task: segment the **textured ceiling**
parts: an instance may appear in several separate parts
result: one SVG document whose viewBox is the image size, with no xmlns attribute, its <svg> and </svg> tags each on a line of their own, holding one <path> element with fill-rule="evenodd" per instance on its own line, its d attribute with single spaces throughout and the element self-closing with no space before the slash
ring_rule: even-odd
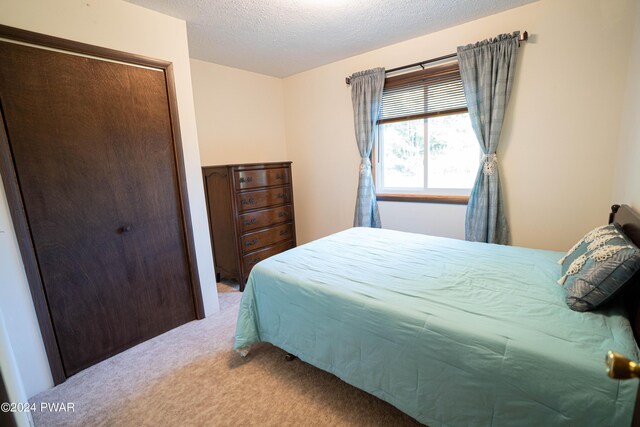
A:
<svg viewBox="0 0 640 427">
<path fill-rule="evenodd" d="M 536 0 L 252 0 L 126 0 L 132 3 L 187 21 L 190 57 L 198 59 L 278 77 L 284 77 L 371 50 L 443 29 L 529 3 Z M 519 29 L 509 27 L 495 30 L 506 32 Z"/>
</svg>

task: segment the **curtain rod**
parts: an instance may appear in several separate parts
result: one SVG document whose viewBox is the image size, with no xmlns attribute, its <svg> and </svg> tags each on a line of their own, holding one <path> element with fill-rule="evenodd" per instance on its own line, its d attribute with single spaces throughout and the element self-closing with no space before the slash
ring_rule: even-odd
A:
<svg viewBox="0 0 640 427">
<path fill-rule="evenodd" d="M 385 73 L 391 73 L 402 70 L 419 66 L 424 69 L 424 65 L 429 63 L 438 62 L 447 59 L 453 58 L 457 56 L 457 53 L 453 53 L 446 55 L 442 56 L 403 66 L 391 69 L 385 71 Z M 528 41 L 528 32 L 524 30 L 518 37 L 518 42 Z M 350 86 L 351 77 L 345 77 L 345 83 Z"/>
</svg>

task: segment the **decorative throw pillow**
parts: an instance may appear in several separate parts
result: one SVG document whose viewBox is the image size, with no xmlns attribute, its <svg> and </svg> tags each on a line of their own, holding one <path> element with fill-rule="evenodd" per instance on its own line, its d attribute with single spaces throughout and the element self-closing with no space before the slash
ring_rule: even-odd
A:
<svg viewBox="0 0 640 427">
<path fill-rule="evenodd" d="M 588 233 L 569 250 L 565 256 L 558 261 L 562 266 L 562 272 L 564 276 L 567 270 L 574 260 L 585 254 L 588 250 L 588 246 L 596 241 L 599 242 L 605 242 L 618 235 L 622 231 L 619 225 L 615 223 L 611 223 L 611 224 L 600 226 L 594 229 Z"/>
<path fill-rule="evenodd" d="M 571 309 L 578 311 L 587 311 L 595 309 L 604 304 L 618 292 L 640 268 L 640 251 L 623 232 L 618 224 L 610 224 L 614 227 L 597 229 L 585 237 L 569 255 L 563 265 L 563 276 L 559 281 L 564 287 L 566 294 L 566 302 Z"/>
</svg>

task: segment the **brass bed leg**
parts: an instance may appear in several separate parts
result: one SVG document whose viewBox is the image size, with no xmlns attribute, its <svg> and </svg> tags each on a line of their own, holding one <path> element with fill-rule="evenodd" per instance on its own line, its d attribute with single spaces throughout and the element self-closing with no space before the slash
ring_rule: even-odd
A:
<svg viewBox="0 0 640 427">
<path fill-rule="evenodd" d="M 285 361 L 290 362 L 298 358 L 295 355 L 288 353 L 285 356 Z"/>
</svg>

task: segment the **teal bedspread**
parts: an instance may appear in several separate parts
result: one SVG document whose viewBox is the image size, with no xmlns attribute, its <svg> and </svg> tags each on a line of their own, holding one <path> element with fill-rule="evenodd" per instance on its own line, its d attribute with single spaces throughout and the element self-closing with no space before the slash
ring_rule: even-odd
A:
<svg viewBox="0 0 640 427">
<path fill-rule="evenodd" d="M 261 262 L 253 269 L 242 298 L 237 325 L 235 349 L 246 349 L 255 342 L 268 342 L 384 400 L 429 426 L 508 426 L 521 425 L 630 426 L 638 381 L 617 381 L 607 378 L 604 363 L 606 350 L 614 350 L 637 360 L 638 352 L 629 323 L 618 308 L 588 313 L 572 312 L 565 304 L 562 289 L 555 281 L 560 277 L 559 252 L 483 244 L 380 229 L 353 228 L 295 248 Z"/>
</svg>

